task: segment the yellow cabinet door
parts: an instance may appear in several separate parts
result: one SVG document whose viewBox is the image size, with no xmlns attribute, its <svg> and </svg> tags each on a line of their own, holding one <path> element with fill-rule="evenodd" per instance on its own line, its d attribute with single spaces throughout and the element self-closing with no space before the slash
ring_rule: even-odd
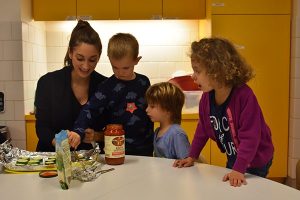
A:
<svg viewBox="0 0 300 200">
<path fill-rule="evenodd" d="M 185 131 L 188 136 L 190 142 L 191 144 L 194 137 L 195 131 L 197 127 L 199 118 L 199 115 L 197 114 L 183 114 L 182 117 L 182 121 L 181 126 Z M 210 142 L 209 140 L 201 152 L 201 156 L 204 157 L 204 158 L 207 163 L 209 163 L 211 162 L 210 149 Z"/>
<path fill-rule="evenodd" d="M 288 14 L 290 13 L 291 5 L 291 0 L 211 0 L 212 12 L 212 14 Z"/>
<path fill-rule="evenodd" d="M 129 19 L 127 20 L 136 19 L 161 19 L 162 15 L 162 0 L 120 0 L 120 19 L 124 20 Z"/>
<path fill-rule="evenodd" d="M 119 19 L 119 0 L 108 0 L 110 1 L 104 0 L 77 0 L 77 17 L 81 19 L 100 20 L 108 20 Z"/>
<path fill-rule="evenodd" d="M 36 151 L 36 148 L 38 139 L 36 134 L 35 123 L 36 125 L 36 120 L 34 115 L 27 115 L 25 116 L 26 126 L 26 150 L 29 151 Z"/>
<path fill-rule="evenodd" d="M 206 12 L 205 13 L 206 7 L 205 0 L 163 0 L 163 18 L 166 19 L 201 19 L 205 18 Z"/>
<path fill-rule="evenodd" d="M 290 15 L 212 15 L 212 35 L 227 38 L 233 42 L 250 65 L 254 68 L 256 76 L 249 83 L 255 94 L 262 109 L 265 119 L 271 130 L 272 134 L 272 138 L 275 149 L 273 164 L 270 170 L 269 177 L 287 177 L 288 140 L 289 96 L 290 40 Z M 220 163 L 218 160 L 219 156 L 218 151 L 211 150 L 211 159 L 212 163 Z"/>
<path fill-rule="evenodd" d="M 76 19 L 76 0 L 33 0 L 33 16 L 34 20 L 39 21 L 58 21 L 65 20 Z"/>
</svg>

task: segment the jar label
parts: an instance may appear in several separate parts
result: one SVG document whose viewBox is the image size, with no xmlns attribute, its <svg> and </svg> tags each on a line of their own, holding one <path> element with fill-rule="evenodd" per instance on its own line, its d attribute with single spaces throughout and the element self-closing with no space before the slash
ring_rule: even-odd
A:
<svg viewBox="0 0 300 200">
<path fill-rule="evenodd" d="M 112 158 L 120 158 L 125 156 L 125 136 L 123 135 L 121 136 L 105 136 L 105 147 L 104 149 L 105 153 L 105 157 Z"/>
</svg>

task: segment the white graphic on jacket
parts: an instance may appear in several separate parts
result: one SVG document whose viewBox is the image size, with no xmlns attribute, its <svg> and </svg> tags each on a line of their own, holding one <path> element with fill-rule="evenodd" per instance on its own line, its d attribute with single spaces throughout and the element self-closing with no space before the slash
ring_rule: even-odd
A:
<svg viewBox="0 0 300 200">
<path fill-rule="evenodd" d="M 228 156 L 236 156 L 237 152 L 237 151 L 232 140 L 231 133 L 230 135 L 230 130 L 228 122 L 228 119 L 224 116 L 221 117 L 221 120 L 215 116 L 210 116 L 211 123 L 214 130 L 216 134 L 216 137 L 219 142 L 222 146 L 224 151 L 225 151 Z"/>
</svg>

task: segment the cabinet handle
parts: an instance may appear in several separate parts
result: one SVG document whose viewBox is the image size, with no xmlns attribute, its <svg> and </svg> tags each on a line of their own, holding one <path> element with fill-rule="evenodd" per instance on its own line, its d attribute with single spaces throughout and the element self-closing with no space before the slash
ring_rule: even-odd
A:
<svg viewBox="0 0 300 200">
<path fill-rule="evenodd" d="M 162 16 L 158 14 L 159 15 L 152 15 L 151 19 L 156 20 L 161 20 L 162 18 Z"/>
<path fill-rule="evenodd" d="M 68 16 L 64 19 L 67 20 L 71 20 L 69 21 L 73 20 L 76 20 L 76 16 Z"/>
<path fill-rule="evenodd" d="M 84 15 L 82 16 L 78 16 L 78 19 L 85 20 L 92 20 L 93 18 L 93 17 L 88 15 Z"/>
<path fill-rule="evenodd" d="M 212 7 L 224 7 L 225 5 L 225 3 L 219 2 L 215 3 L 212 3 Z"/>
</svg>

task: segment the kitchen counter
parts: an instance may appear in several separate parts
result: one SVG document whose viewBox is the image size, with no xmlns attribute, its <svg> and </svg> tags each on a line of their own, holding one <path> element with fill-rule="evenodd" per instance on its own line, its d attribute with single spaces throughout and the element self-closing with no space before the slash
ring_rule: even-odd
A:
<svg viewBox="0 0 300 200">
<path fill-rule="evenodd" d="M 41 178 L 36 174 L 0 174 L 0 189 L 1 199 L 27 199 L 34 200 L 38 199 L 51 200 L 68 200 L 97 199 L 114 200 L 118 199 L 127 200 L 155 200 L 165 199 L 180 200 L 184 199 L 193 200 L 211 200 L 215 199 L 232 200 L 242 200 L 265 199 L 280 200 L 284 199 L 293 200 L 300 200 L 300 191 L 276 182 L 263 178 L 251 175 L 246 176 L 248 184 L 238 188 L 230 186 L 228 182 L 223 182 L 222 177 L 230 170 L 225 168 L 203 164 L 196 163 L 193 167 L 179 169 L 171 167 L 174 160 L 168 159 L 148 157 L 130 156 L 126 156 L 125 164 L 114 166 L 115 170 L 101 175 L 99 178 L 92 182 L 81 182 L 72 180 L 69 190 L 61 190 L 57 177 L 51 178 Z M 112 166 L 104 166 L 104 168 L 109 168 Z"/>
</svg>

